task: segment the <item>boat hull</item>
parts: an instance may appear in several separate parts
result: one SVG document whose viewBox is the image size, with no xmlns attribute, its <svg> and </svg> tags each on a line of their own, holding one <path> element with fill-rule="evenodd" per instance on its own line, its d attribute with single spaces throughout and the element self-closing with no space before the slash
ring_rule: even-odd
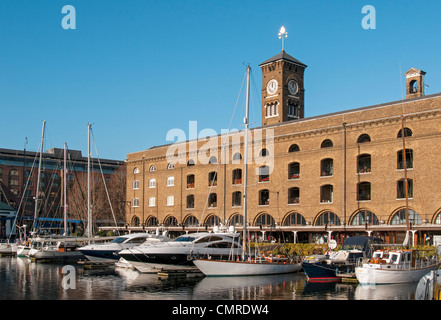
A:
<svg viewBox="0 0 441 320">
<path fill-rule="evenodd" d="M 340 282 L 341 278 L 337 276 L 337 267 L 331 264 L 326 264 L 318 262 L 314 263 L 304 262 L 302 265 L 305 274 L 310 282 Z"/>
<path fill-rule="evenodd" d="M 43 251 L 34 252 L 36 253 L 32 255 L 32 259 L 37 261 L 56 262 L 77 261 L 81 259 L 84 259 L 84 255 L 80 252 L 76 251 L 60 252 L 61 251 L 41 250 Z"/>
<path fill-rule="evenodd" d="M 300 263 L 257 263 L 238 261 L 234 261 L 199 259 L 193 261 L 199 270 L 207 276 L 242 276 L 267 275 L 293 273 L 299 271 L 302 267 Z"/>
<path fill-rule="evenodd" d="M 438 269 L 440 265 L 439 263 L 423 268 L 402 270 L 398 269 L 387 269 L 379 268 L 374 265 L 370 265 L 368 264 L 361 267 L 356 267 L 355 272 L 358 282 L 363 285 L 376 284 L 386 284 L 401 283 L 416 282 L 420 280 L 421 278 L 432 270 Z"/>
</svg>

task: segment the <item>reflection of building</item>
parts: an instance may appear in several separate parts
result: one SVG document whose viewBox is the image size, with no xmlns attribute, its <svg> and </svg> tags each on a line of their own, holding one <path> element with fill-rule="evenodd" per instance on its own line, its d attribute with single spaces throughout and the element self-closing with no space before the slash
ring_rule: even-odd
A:
<svg viewBox="0 0 441 320">
<path fill-rule="evenodd" d="M 390 236 L 389 241 L 400 241 L 406 226 L 406 210 L 405 165 L 408 173 L 408 198 L 411 226 L 420 239 L 432 233 L 441 233 L 441 184 L 437 183 L 441 175 L 441 169 L 437 164 L 439 160 L 441 105 L 441 94 L 424 96 L 424 72 L 413 68 L 405 74 L 407 81 L 407 100 L 393 102 L 308 118 L 304 118 L 304 87 L 303 76 L 306 65 L 283 52 L 261 64 L 262 76 L 262 127 L 252 130 L 253 138 L 262 129 L 263 135 L 274 132 L 274 145 L 254 139 L 252 151 L 268 160 L 265 166 L 254 163 L 249 164 L 248 210 L 249 224 L 258 231 L 286 230 L 285 237 L 295 233 L 298 240 L 307 240 L 313 234 L 331 232 L 333 236 L 345 231 L 363 234 L 367 231 Z M 212 226 L 221 223 L 241 225 L 243 221 L 243 136 L 238 144 L 238 135 L 230 134 L 228 148 L 221 148 L 221 137 L 210 137 L 218 142 L 218 148 L 209 148 L 206 141 L 188 141 L 174 151 L 183 161 L 173 164 L 166 157 L 167 150 L 174 150 L 172 145 L 154 147 L 127 155 L 127 199 L 132 204 L 127 218 L 131 225 L 155 226 L 160 225 L 182 229 L 197 226 Z M 198 151 L 208 149 L 213 163 L 201 164 L 195 151 L 195 144 Z M 404 131 L 400 118 L 404 111 Z"/>
<path fill-rule="evenodd" d="M 22 219 L 26 219 L 33 218 L 38 171 L 38 161 L 39 153 L 21 150 L 0 149 L 0 201 L 18 210 L 21 199 L 22 203 L 18 216 Z M 42 167 L 40 181 L 40 212 L 39 216 L 50 219 L 62 217 L 63 212 L 62 201 L 63 169 L 63 149 L 55 149 L 48 150 L 48 151 L 42 155 Z M 84 177 L 87 173 L 87 157 L 82 157 L 81 151 L 71 150 L 66 151 L 68 155 L 67 164 L 68 169 L 67 178 L 67 184 L 68 188 L 72 187 L 80 177 Z M 112 160 L 107 160 L 99 159 L 103 170 L 103 174 L 107 177 L 115 171 L 123 162 Z M 99 166 L 96 159 L 91 160 L 93 172 L 100 172 Z"/>
</svg>

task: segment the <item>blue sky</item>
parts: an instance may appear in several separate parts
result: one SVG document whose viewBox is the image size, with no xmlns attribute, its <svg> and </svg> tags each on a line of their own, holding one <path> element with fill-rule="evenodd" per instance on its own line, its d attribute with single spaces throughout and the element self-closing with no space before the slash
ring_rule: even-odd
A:
<svg viewBox="0 0 441 320">
<path fill-rule="evenodd" d="M 283 24 L 289 33 L 284 45 L 286 52 L 308 65 L 305 74 L 305 113 L 307 117 L 402 99 L 403 73 L 412 67 L 426 71 L 426 95 L 441 92 L 441 36 L 441 1 L 309 0 L 163 0 L 159 1 L 139 0 L 0 0 L 0 115 L 0 148 L 23 149 L 27 138 L 26 150 L 38 151 L 43 119 L 47 121 L 45 148 L 62 147 L 65 141 L 70 149 L 82 150 L 86 156 L 87 144 L 87 123 L 91 123 L 99 158 L 124 160 L 127 154 L 167 143 L 166 136 L 170 129 L 179 128 L 188 133 L 189 121 L 197 121 L 198 130 L 210 128 L 218 132 L 229 127 L 245 72 L 244 62 L 249 63 L 252 69 L 252 102 L 250 114 L 254 126 L 261 126 L 260 100 L 261 74 L 258 64 L 280 52 L 281 42 L 276 34 Z M 73 5 L 76 10 L 76 30 L 63 30 L 61 23 L 65 15 L 61 11 L 64 5 Z M 364 5 L 373 5 L 376 10 L 376 30 L 366 30 L 361 27 Z M 242 129 L 243 103 L 241 99 L 231 127 Z"/>
</svg>

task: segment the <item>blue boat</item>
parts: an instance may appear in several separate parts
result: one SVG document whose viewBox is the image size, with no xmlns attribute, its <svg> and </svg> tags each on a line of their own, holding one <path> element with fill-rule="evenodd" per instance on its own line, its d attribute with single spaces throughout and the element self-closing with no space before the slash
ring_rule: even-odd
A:
<svg viewBox="0 0 441 320">
<path fill-rule="evenodd" d="M 340 282 L 342 278 L 342 275 L 350 275 L 354 273 L 357 261 L 364 258 L 370 258 L 372 254 L 372 245 L 378 242 L 377 240 L 371 237 L 361 236 L 346 238 L 341 249 L 326 255 L 314 255 L 306 257 L 302 264 L 304 272 L 310 282 Z"/>
</svg>

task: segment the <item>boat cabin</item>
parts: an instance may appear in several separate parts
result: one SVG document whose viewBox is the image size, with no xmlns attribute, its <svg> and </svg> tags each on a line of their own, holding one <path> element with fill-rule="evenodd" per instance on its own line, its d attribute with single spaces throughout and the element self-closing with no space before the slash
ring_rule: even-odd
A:
<svg viewBox="0 0 441 320">
<path fill-rule="evenodd" d="M 369 262 L 376 264 L 399 264 L 404 265 L 409 264 L 409 266 L 412 262 L 412 251 L 408 250 L 379 250 L 375 251 L 372 258 Z"/>
</svg>

